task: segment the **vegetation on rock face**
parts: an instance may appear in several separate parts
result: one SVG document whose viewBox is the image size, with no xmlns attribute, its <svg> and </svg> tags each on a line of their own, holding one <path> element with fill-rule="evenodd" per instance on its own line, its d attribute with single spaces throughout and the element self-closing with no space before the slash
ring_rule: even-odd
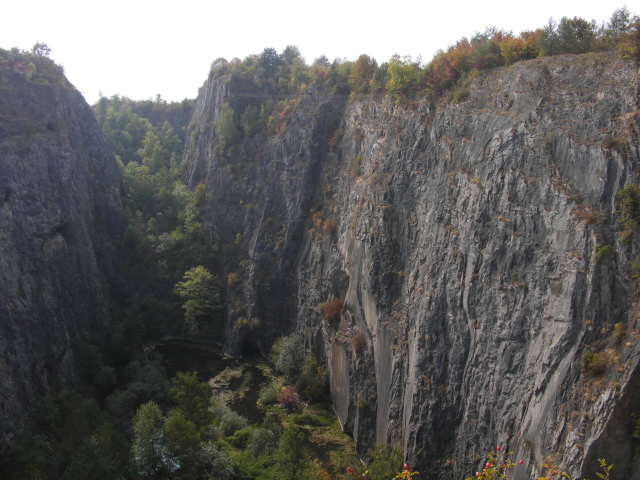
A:
<svg viewBox="0 0 640 480">
<path fill-rule="evenodd" d="M 394 55 L 386 62 L 379 64 L 365 53 L 352 62 L 337 58 L 332 63 L 325 57 L 319 57 L 309 67 L 305 64 L 297 48 L 289 45 L 280 55 L 272 48 L 267 48 L 260 54 L 230 61 L 220 58 L 213 62 L 210 73 L 211 78 L 230 74 L 231 103 L 237 119 L 243 118 L 242 127 L 247 136 L 257 131 L 279 132 L 290 115 L 292 98 L 276 102 L 266 98 L 278 95 L 301 95 L 312 82 L 329 87 L 337 94 L 350 94 L 355 97 L 365 94 L 390 94 L 397 103 L 409 102 L 418 97 L 436 98 L 450 91 L 454 102 L 465 101 L 464 82 L 482 70 L 511 65 L 519 61 L 545 56 L 616 50 L 624 57 L 640 62 L 640 20 L 625 7 L 614 11 L 609 21 L 600 24 L 577 17 L 564 17 L 557 21 L 550 19 L 548 23 L 533 31 L 525 31 L 518 34 L 490 27 L 483 33 L 477 32 L 470 38 L 463 38 L 447 49 L 439 51 L 428 64 L 423 65 L 421 59 L 413 59 L 409 56 Z M 228 130 L 233 133 L 230 138 L 238 139 L 239 126 Z M 257 98 L 242 98 L 243 93 L 251 93 Z"/>
<path fill-rule="evenodd" d="M 196 333 L 201 331 L 202 323 L 213 320 L 222 309 L 222 305 L 219 296 L 217 283 L 217 279 L 205 268 L 201 266 L 197 266 L 184 273 L 184 280 L 176 284 L 176 290 L 179 296 L 185 300 L 182 307 L 185 312 L 185 326 L 187 330 Z"/>
<path fill-rule="evenodd" d="M 294 382 L 300 372 L 305 355 L 304 346 L 302 342 L 302 338 L 296 335 L 292 335 L 287 337 L 283 337 L 279 342 L 277 358 L 275 364 L 276 370 L 282 374 L 288 382 Z"/>
<path fill-rule="evenodd" d="M 51 50 L 45 43 L 37 42 L 33 47 L 31 51 L 27 51 L 16 48 L 8 50 L 0 49 L 0 77 L 3 70 L 22 74 L 27 81 L 35 83 L 54 84 L 64 88 L 71 88 L 70 83 L 66 79 L 64 75 L 64 68 L 53 61 L 49 57 Z"/>
<path fill-rule="evenodd" d="M 318 310 L 324 317 L 327 320 L 334 322 L 338 319 L 344 305 L 345 297 L 338 297 L 328 302 L 324 303 L 318 305 Z"/>
<path fill-rule="evenodd" d="M 145 325 L 143 337 L 154 338 L 168 333 L 203 332 L 213 336 L 221 334 L 219 317 L 220 307 L 217 279 L 209 273 L 215 261 L 215 247 L 207 244 L 202 223 L 202 211 L 206 205 L 207 192 L 203 184 L 189 192 L 180 179 L 178 164 L 183 145 L 169 123 L 156 112 L 166 111 L 173 115 L 174 108 L 159 98 L 154 102 L 135 102 L 124 97 L 114 96 L 110 98 L 101 97 L 94 107 L 96 118 L 113 144 L 123 179 L 124 194 L 123 199 L 128 226 L 121 245 L 123 254 L 127 261 L 122 264 L 122 275 L 129 288 L 122 292 L 122 302 L 135 302 L 142 321 Z M 158 117 L 155 126 L 149 119 L 139 116 L 135 111 L 148 112 Z M 178 111 L 189 107 L 179 104 Z M 185 315 L 180 314 L 181 305 Z"/>
<path fill-rule="evenodd" d="M 121 310 L 110 332 L 94 344 L 86 337 L 75 344 L 82 384 L 79 392 L 66 392 L 43 399 L 30 434 L 3 462 L 0 469 L 14 478 L 235 478 L 330 478 L 326 466 L 313 462 L 301 447 L 306 426 L 330 423 L 325 416 L 305 407 L 304 402 L 326 401 L 327 381 L 324 364 L 304 349 L 302 337 L 285 337 L 275 347 L 275 368 L 281 376 L 262 389 L 260 401 L 273 414 L 255 426 L 212 396 L 210 386 L 199 381 L 195 373 L 179 373 L 170 385 L 149 344 L 170 333 L 204 334 L 210 339 L 221 339 L 220 288 L 215 272 L 215 247 L 207 243 L 203 219 L 207 206 L 207 188 L 202 184 L 188 192 L 178 169 L 185 129 L 165 119 L 172 112 L 178 117 L 191 109 L 190 102 L 168 105 L 158 97 L 156 101 L 136 102 L 116 96 L 102 99 L 93 107 L 97 118 L 112 143 L 120 165 L 128 227 L 121 242 L 123 287 L 114 287 L 114 298 Z M 399 104 L 423 97 L 433 99 L 448 94 L 456 104 L 469 98 L 464 82 L 482 70 L 541 56 L 618 49 L 622 55 L 640 62 L 640 22 L 625 9 L 619 9 L 602 27 L 579 18 L 552 20 L 540 30 L 518 34 L 490 29 L 436 54 L 430 63 L 396 55 L 381 65 L 365 54 L 354 62 L 320 57 L 307 67 L 296 47 L 288 46 L 280 55 L 272 48 L 241 61 L 218 59 L 212 66 L 211 77 L 228 75 L 232 98 L 221 106 L 217 134 L 220 155 L 228 160 L 237 154 L 241 138 L 284 131 L 301 96 L 313 82 L 341 95 L 389 94 Z M 38 42 L 31 52 L 0 50 L 0 70 L 22 74 L 29 82 L 55 83 L 68 88 L 62 69 L 48 58 L 50 48 Z M 367 471 L 353 452 L 336 478 L 407 478 L 416 473 L 406 468 L 399 472 L 403 452 L 377 445 L 371 452 Z M 640 189 L 631 184 L 620 191 L 619 207 L 622 214 L 623 244 L 640 226 Z M 581 365 L 591 377 L 602 375 L 609 366 L 600 352 L 585 351 Z M 342 297 L 317 306 L 326 321 L 337 322 L 345 303 Z M 478 478 L 508 478 L 497 470 L 515 465 L 491 456 Z M 574 210 L 575 217 L 591 225 L 603 222 L 603 214 L 586 205 Z M 338 231 L 337 221 L 320 215 L 312 221 L 330 236 Z M 367 349 L 366 337 L 359 331 L 350 338 L 355 353 Z M 612 251 L 608 245 L 598 244 L 594 254 L 599 260 Z M 240 318 L 238 325 L 259 330 L 259 320 Z M 232 289 L 239 285 L 238 273 L 228 273 L 227 284 Z M 337 147 L 344 132 L 336 130 L 328 145 Z M 617 325 L 613 335 L 620 342 L 625 331 Z M 562 474 L 558 469 L 550 469 L 549 479 Z M 640 278 L 640 266 L 634 266 L 635 275 Z M 285 407 L 294 415 L 286 416 Z"/>
<path fill-rule="evenodd" d="M 215 247 L 206 243 L 201 217 L 207 195 L 203 185 L 189 192 L 181 181 L 177 163 L 183 145 L 168 122 L 153 123 L 135 113 L 140 105 L 117 96 L 110 99 L 102 98 L 94 107 L 96 117 L 114 144 L 123 179 L 123 200 L 128 226 L 118 245 L 122 261 L 118 265 L 121 283 L 112 285 L 113 321 L 108 332 L 93 333 L 77 340 L 74 349 L 79 365 L 80 378 L 79 393 L 64 393 L 44 400 L 33 424 L 20 445 L 2 461 L 1 472 L 11 472 L 10 478 L 136 478 L 168 470 L 188 457 L 201 467 L 214 464 L 220 456 L 217 449 L 206 445 L 199 430 L 208 420 L 206 409 L 199 418 L 180 392 L 193 387 L 193 377 L 178 377 L 178 383 L 170 390 L 166 374 L 158 361 L 153 347 L 162 336 L 198 330 L 198 336 L 214 340 L 218 334 L 219 286 L 209 271 L 215 260 Z M 18 59 L 41 55 L 11 51 L 12 59 L 3 50 L 0 68 L 19 68 Z M 160 435 L 166 440 L 161 450 L 145 436 L 154 438 Z M 147 406 L 133 423 L 134 414 L 143 405 Z M 41 65 L 52 66 L 52 62 L 43 55 Z M 172 399 L 179 407 L 170 410 Z M 132 426 L 138 436 L 131 437 Z M 37 52 L 47 53 L 41 45 Z M 191 448 L 199 440 L 198 449 Z M 35 75 L 31 81 L 41 81 Z"/>
<path fill-rule="evenodd" d="M 620 233 L 622 245 L 630 242 L 635 233 L 640 229 L 640 185 L 636 184 L 631 184 L 626 186 L 618 192 L 618 207 L 622 216 L 620 222 L 624 230 Z"/>
</svg>

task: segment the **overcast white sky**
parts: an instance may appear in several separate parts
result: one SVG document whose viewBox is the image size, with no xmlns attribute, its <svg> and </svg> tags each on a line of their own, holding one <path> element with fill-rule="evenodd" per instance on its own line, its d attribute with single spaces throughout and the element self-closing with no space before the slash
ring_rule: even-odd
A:
<svg viewBox="0 0 640 480">
<path fill-rule="evenodd" d="M 624 0 L 620 4 L 600 1 L 539 0 L 535 2 L 507 0 L 412 1 L 402 0 L 373 1 L 331 0 L 304 2 L 289 0 L 261 1 L 222 1 L 184 0 L 173 2 L 138 0 L 99 2 L 71 0 L 7 0 L 2 7 L 3 22 L 0 31 L 0 48 L 17 47 L 28 50 L 38 41 L 47 43 L 52 50 L 51 58 L 64 66 L 67 77 L 92 105 L 101 93 L 106 96 L 120 94 L 135 99 L 148 99 L 160 93 L 165 100 L 174 101 L 196 97 L 198 89 L 205 81 L 211 64 L 218 57 L 230 59 L 260 53 L 266 47 L 274 47 L 279 53 L 289 44 L 297 46 L 308 63 L 324 53 L 331 60 L 338 57 L 354 60 L 364 52 L 381 62 L 386 61 L 394 54 L 419 56 L 427 63 L 438 49 L 445 49 L 464 36 L 469 37 L 491 25 L 517 33 L 544 26 L 549 18 L 581 16 L 587 20 L 607 21 L 615 9 L 624 6 Z M 640 14 L 640 7 L 627 4 L 632 13 Z"/>
</svg>

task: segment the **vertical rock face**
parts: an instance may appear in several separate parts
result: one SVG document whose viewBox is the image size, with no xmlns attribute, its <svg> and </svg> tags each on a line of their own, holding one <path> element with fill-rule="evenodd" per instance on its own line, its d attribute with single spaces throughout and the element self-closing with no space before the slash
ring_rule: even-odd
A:
<svg viewBox="0 0 640 480">
<path fill-rule="evenodd" d="M 310 94 L 300 100 L 285 132 L 264 138 L 256 135 L 235 146 L 236 156 L 222 154 L 218 141 L 218 124 L 221 105 L 226 104 L 239 108 L 228 88 L 229 75 L 206 81 L 196 102 L 194 117 L 185 149 L 184 166 L 188 184 L 192 187 L 201 182 L 206 184 L 211 197 L 211 207 L 205 227 L 210 235 L 219 245 L 222 262 L 221 279 L 230 278 L 227 301 L 229 314 L 225 331 L 225 349 L 228 356 L 239 356 L 245 343 L 257 346 L 266 354 L 273 340 L 294 327 L 298 282 L 295 275 L 308 223 L 308 218 L 320 179 L 321 170 L 327 155 L 327 139 L 339 123 L 341 107 L 344 102 L 310 89 Z"/>
<path fill-rule="evenodd" d="M 266 346 L 277 330 L 302 332 L 310 348 L 326 357 L 336 411 L 345 429 L 352 431 L 361 453 L 377 442 L 402 445 L 408 462 L 428 478 L 464 478 L 476 470 L 484 455 L 499 443 L 524 461 L 513 478 L 536 472 L 544 462 L 561 462 L 572 476 L 593 476 L 595 459 L 605 457 L 615 464 L 614 478 L 634 478 L 631 414 L 640 410 L 637 376 L 639 315 L 635 282 L 628 277 L 629 263 L 638 253 L 638 238 L 622 246 L 616 204 L 619 189 L 636 181 L 640 166 L 637 69 L 609 53 L 534 60 L 483 73 L 469 82 L 467 100 L 459 104 L 435 105 L 419 101 L 408 107 L 395 106 L 389 99 L 370 97 L 344 105 L 327 97 L 302 99 L 285 132 L 242 142 L 239 158 L 253 159 L 240 177 L 215 154 L 215 124 L 225 80 L 206 83 L 197 105 L 199 141 L 188 144 L 184 163 L 192 181 L 205 180 L 213 197 L 209 229 L 214 239 L 243 257 L 242 266 L 223 262 L 223 273 L 241 271 L 239 286 L 229 289 L 228 351 L 236 355 L 244 338 L 252 338 Z M 317 305 L 343 295 L 346 301 L 339 324 L 327 321 L 318 312 Z M 234 308 L 263 320 L 260 330 L 245 332 L 234 320 Z M 329 117 L 339 115 L 342 141 L 332 150 L 327 139 L 337 139 Z M 365 335 L 366 346 L 350 341 L 357 331 Z M 596 353 L 598 368 L 588 362 L 584 352 Z M 336 222 L 333 228 L 323 228 L 328 218 Z"/>
<path fill-rule="evenodd" d="M 120 177 L 110 146 L 84 99 L 65 79 L 39 83 L 27 81 L 24 74 L 4 68 L 0 72 L 0 426 L 0 448 L 7 447 L 25 422 L 25 414 L 34 408 L 38 396 L 73 385 L 76 375 L 73 345 L 81 333 L 88 332 L 90 326 L 104 326 L 109 317 L 105 283 L 109 276 L 109 262 L 113 261 L 112 237 L 121 233 L 124 221 L 120 197 Z"/>
<path fill-rule="evenodd" d="M 535 61 L 481 75 L 470 84 L 468 101 L 432 111 L 422 103 L 407 111 L 384 102 L 353 103 L 346 113 L 342 169 L 350 159 L 359 157 L 360 170 L 351 178 L 335 176 L 335 195 L 327 202 L 340 220 L 338 259 L 323 276 L 331 279 L 339 268 L 350 278 L 345 300 L 348 311 L 335 337 L 349 351 L 349 337 L 357 330 L 367 334 L 369 349 L 352 355 L 345 395 L 359 399 L 342 419 L 363 449 L 376 441 L 403 444 L 410 464 L 435 470 L 441 478 L 460 478 L 475 470 L 471 460 L 501 442 L 532 468 L 541 464 L 546 454 L 559 454 L 573 475 L 580 474 L 583 460 L 593 452 L 611 459 L 618 453 L 602 451 L 595 441 L 612 425 L 611 415 L 621 397 L 633 393 L 625 388 L 637 363 L 636 314 L 630 315 L 636 289 L 625 273 L 636 247 L 620 245 L 614 213 L 618 190 L 634 180 L 638 167 L 637 78 L 634 68 L 610 57 L 589 56 Z M 582 370 L 581 357 L 591 348 L 607 358 L 605 372 L 595 377 Z M 611 334 L 616 323 L 623 323 L 632 342 L 620 344 Z M 313 303 L 301 298 L 300 307 L 309 317 Z"/>
</svg>

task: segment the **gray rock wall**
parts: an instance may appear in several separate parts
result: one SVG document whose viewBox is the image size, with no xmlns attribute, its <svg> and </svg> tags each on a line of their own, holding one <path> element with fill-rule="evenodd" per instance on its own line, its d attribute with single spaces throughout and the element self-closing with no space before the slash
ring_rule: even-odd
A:
<svg viewBox="0 0 640 480">
<path fill-rule="evenodd" d="M 608 53 L 538 59 L 482 73 L 467 84 L 469 98 L 460 104 L 419 101 L 403 108 L 384 98 L 370 97 L 343 105 L 336 101 L 304 98 L 285 132 L 264 139 L 244 139 L 239 157 L 254 159 L 241 178 L 223 165 L 215 152 L 215 114 L 225 79 L 207 82 L 195 111 L 204 112 L 193 128 L 201 130 L 198 144 L 187 145 L 185 167 L 190 179 L 205 180 L 213 197 L 209 227 L 211 238 L 243 258 L 243 266 L 226 261 L 222 273 L 243 269 L 241 288 L 229 292 L 228 352 L 235 355 L 246 338 L 258 339 L 264 351 L 277 334 L 298 330 L 307 340 L 308 347 L 327 358 L 335 407 L 343 427 L 351 432 L 362 454 L 376 442 L 402 445 L 407 461 L 427 478 L 464 478 L 471 475 L 498 443 L 525 461 L 514 473 L 514 479 L 539 471 L 543 462 L 560 462 L 574 476 L 592 476 L 595 458 L 615 458 L 615 478 L 630 478 L 633 467 L 630 414 L 639 410 L 636 383 L 638 315 L 636 285 L 628 277 L 628 262 L 638 254 L 638 240 L 621 246 L 616 205 L 617 191 L 638 177 L 638 84 L 636 68 Z M 318 314 L 317 305 L 343 295 L 346 303 L 338 326 Z M 600 351 L 606 362 L 605 373 L 594 377 L 585 372 L 580 361 L 586 350 Z M 265 318 L 260 332 L 242 332 L 232 321 L 235 309 Z M 335 127 L 326 120 L 332 115 L 341 117 L 342 141 L 334 150 L 326 144 Z M 366 336 L 366 349 L 354 352 L 350 340 L 358 330 Z M 319 214 L 338 223 L 335 234 L 322 228 Z M 616 323 L 624 324 L 625 336 L 620 343 L 611 334 Z"/>
<path fill-rule="evenodd" d="M 77 377 L 74 344 L 82 332 L 88 333 L 90 326 L 106 326 L 110 316 L 106 286 L 114 253 L 112 237 L 123 232 L 124 220 L 120 197 L 120 176 L 108 141 L 100 129 L 89 107 L 79 93 L 64 81 L 54 84 L 31 83 L 22 74 L 1 70 L 0 76 L 0 451 L 10 445 L 42 395 L 73 386 Z"/>
<path fill-rule="evenodd" d="M 205 222 L 205 230 L 217 246 L 222 264 L 219 277 L 226 279 L 230 273 L 238 276 L 239 282 L 227 291 L 228 315 L 224 342 L 227 356 L 239 356 L 245 342 L 258 347 L 266 354 L 272 342 L 279 336 L 295 328 L 297 290 L 305 287 L 298 284 L 295 274 L 301 251 L 310 251 L 312 240 L 305 237 L 309 216 L 319 183 L 321 169 L 327 153 L 326 140 L 337 126 L 343 102 L 324 95 L 307 96 L 300 100 L 285 132 L 264 138 L 259 135 L 247 137 L 235 147 L 236 156 L 223 156 L 217 145 L 217 124 L 221 105 L 228 102 L 233 108 L 238 108 L 228 86 L 229 76 L 209 79 L 203 86 L 195 107 L 195 114 L 188 132 L 183 166 L 187 183 L 192 187 L 200 183 L 206 184 L 211 198 L 210 211 Z M 257 319 L 260 323 L 258 330 L 238 326 L 240 319 Z M 238 119 L 242 110 L 234 113 Z"/>
</svg>

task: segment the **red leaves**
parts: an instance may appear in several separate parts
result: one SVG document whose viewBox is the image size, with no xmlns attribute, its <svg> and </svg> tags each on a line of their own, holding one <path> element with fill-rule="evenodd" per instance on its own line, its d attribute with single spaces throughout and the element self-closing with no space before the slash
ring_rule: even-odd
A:
<svg viewBox="0 0 640 480">
<path fill-rule="evenodd" d="M 293 408 L 299 404 L 299 399 L 298 395 L 295 391 L 294 387 L 290 386 L 282 388 L 277 397 L 277 401 L 285 408 Z"/>
<path fill-rule="evenodd" d="M 344 297 L 340 297 L 324 304 L 322 308 L 322 313 L 326 319 L 330 321 L 335 319 L 340 313 L 343 307 L 344 303 Z"/>
</svg>

